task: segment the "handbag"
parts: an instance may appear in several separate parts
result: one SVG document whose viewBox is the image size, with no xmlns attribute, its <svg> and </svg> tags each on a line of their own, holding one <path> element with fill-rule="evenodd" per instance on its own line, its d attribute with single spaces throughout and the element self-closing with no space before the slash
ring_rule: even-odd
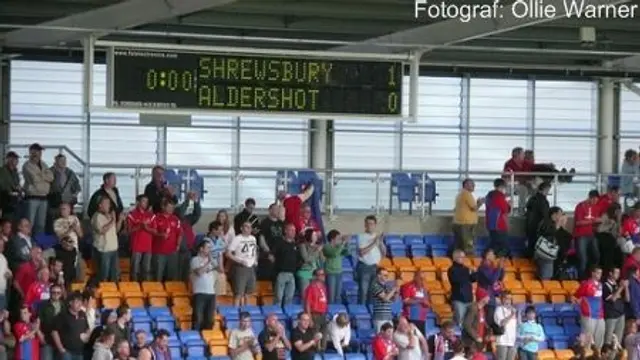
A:
<svg viewBox="0 0 640 360">
<path fill-rule="evenodd" d="M 504 334 L 505 332 L 505 327 L 496 322 L 495 321 L 494 319 L 490 319 L 490 326 L 492 333 L 492 335 L 499 336 Z M 506 317 L 505 311 L 504 307 L 501 307 L 502 312 L 504 317 Z"/>
<path fill-rule="evenodd" d="M 554 241 L 543 236 L 540 236 L 537 241 L 535 247 L 535 257 L 542 260 L 550 261 L 554 261 L 557 259 L 559 250 L 559 245 Z"/>
<path fill-rule="evenodd" d="M 47 198 L 48 204 L 50 208 L 55 208 L 59 207 L 62 202 L 62 194 L 65 190 L 68 185 L 69 185 L 71 178 L 71 176 L 67 176 L 66 180 L 62 187 L 61 187 L 59 191 L 57 191 L 51 190 L 47 196 Z M 70 205 L 74 205 L 76 204 L 72 204 Z"/>
</svg>

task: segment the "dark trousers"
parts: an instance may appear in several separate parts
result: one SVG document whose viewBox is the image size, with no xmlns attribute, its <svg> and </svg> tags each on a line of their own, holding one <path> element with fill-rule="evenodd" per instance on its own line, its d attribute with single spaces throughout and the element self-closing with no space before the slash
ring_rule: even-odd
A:
<svg viewBox="0 0 640 360">
<path fill-rule="evenodd" d="M 618 266 L 622 263 L 622 255 L 620 249 L 617 244 L 617 240 L 612 234 L 608 233 L 596 233 L 595 235 L 599 251 L 600 257 L 600 264 L 605 271 L 609 271 L 608 270 Z"/>
<path fill-rule="evenodd" d="M 154 273 L 155 281 L 178 281 L 179 273 L 178 252 L 166 255 L 164 254 L 154 254 L 153 257 Z"/>
<path fill-rule="evenodd" d="M 588 264 L 600 264 L 600 250 L 596 240 L 595 236 L 585 236 L 583 237 L 579 237 L 576 241 L 576 245 L 579 262 L 579 270 L 581 278 L 585 278 L 588 276 L 587 271 Z"/>
<path fill-rule="evenodd" d="M 212 329 L 214 324 L 214 317 L 216 305 L 216 294 L 197 294 L 199 293 L 193 295 L 193 313 L 192 317 L 193 321 L 193 329 L 199 331 Z"/>
<path fill-rule="evenodd" d="M 489 230 L 489 239 L 490 241 L 489 248 L 492 249 L 497 257 L 505 257 L 509 255 L 508 233 L 503 231 Z"/>
<path fill-rule="evenodd" d="M 131 281 L 151 281 L 151 261 L 152 257 L 151 253 L 147 253 L 133 252 L 131 256 L 131 274 Z"/>
<path fill-rule="evenodd" d="M 418 320 L 409 320 L 409 322 L 415 325 L 421 333 L 426 334 L 426 328 L 425 330 L 426 325 L 426 321 Z"/>
<path fill-rule="evenodd" d="M 326 348 L 328 334 L 327 333 L 327 314 L 313 313 L 311 316 L 313 323 L 312 327 L 315 333 L 322 333 L 323 337 L 320 342 L 318 348 L 319 351 L 324 351 Z"/>
<path fill-rule="evenodd" d="M 192 257 L 190 251 L 187 249 L 183 249 L 177 254 L 178 258 L 177 260 L 179 268 L 178 271 L 178 276 L 180 280 L 185 282 L 189 282 L 191 271 L 190 266 L 190 262 Z"/>
<path fill-rule="evenodd" d="M 537 353 L 532 352 L 521 349 L 518 350 L 519 358 L 521 360 L 537 360 Z"/>
</svg>

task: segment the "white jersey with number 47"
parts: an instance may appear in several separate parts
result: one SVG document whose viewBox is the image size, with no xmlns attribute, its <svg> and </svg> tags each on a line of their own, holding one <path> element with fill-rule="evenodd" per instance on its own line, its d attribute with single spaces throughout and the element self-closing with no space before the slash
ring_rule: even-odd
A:
<svg viewBox="0 0 640 360">
<path fill-rule="evenodd" d="M 243 265 L 249 267 L 255 266 L 257 263 L 257 240 L 253 235 L 245 236 L 241 234 L 234 237 L 228 247 L 228 251 L 232 253 L 236 257 L 242 260 Z"/>
</svg>

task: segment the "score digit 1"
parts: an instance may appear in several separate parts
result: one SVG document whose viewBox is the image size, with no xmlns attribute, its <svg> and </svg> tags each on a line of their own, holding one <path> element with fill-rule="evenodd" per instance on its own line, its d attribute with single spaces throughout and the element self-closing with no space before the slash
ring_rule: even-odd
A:
<svg viewBox="0 0 640 360">
<path fill-rule="evenodd" d="M 396 85 L 396 78 L 395 80 L 396 75 L 395 64 L 391 64 L 389 67 L 388 71 L 389 73 L 389 79 L 388 86 L 391 87 L 395 87 Z"/>
</svg>

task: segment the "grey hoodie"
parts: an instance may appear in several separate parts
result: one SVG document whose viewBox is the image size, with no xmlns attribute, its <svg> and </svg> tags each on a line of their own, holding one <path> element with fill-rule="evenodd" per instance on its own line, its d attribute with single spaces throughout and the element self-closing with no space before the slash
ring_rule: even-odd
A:
<svg viewBox="0 0 640 360">
<path fill-rule="evenodd" d="M 114 358 L 110 348 L 103 344 L 99 342 L 96 342 L 94 346 L 94 352 L 92 358 L 92 360 L 113 360 Z"/>
</svg>

